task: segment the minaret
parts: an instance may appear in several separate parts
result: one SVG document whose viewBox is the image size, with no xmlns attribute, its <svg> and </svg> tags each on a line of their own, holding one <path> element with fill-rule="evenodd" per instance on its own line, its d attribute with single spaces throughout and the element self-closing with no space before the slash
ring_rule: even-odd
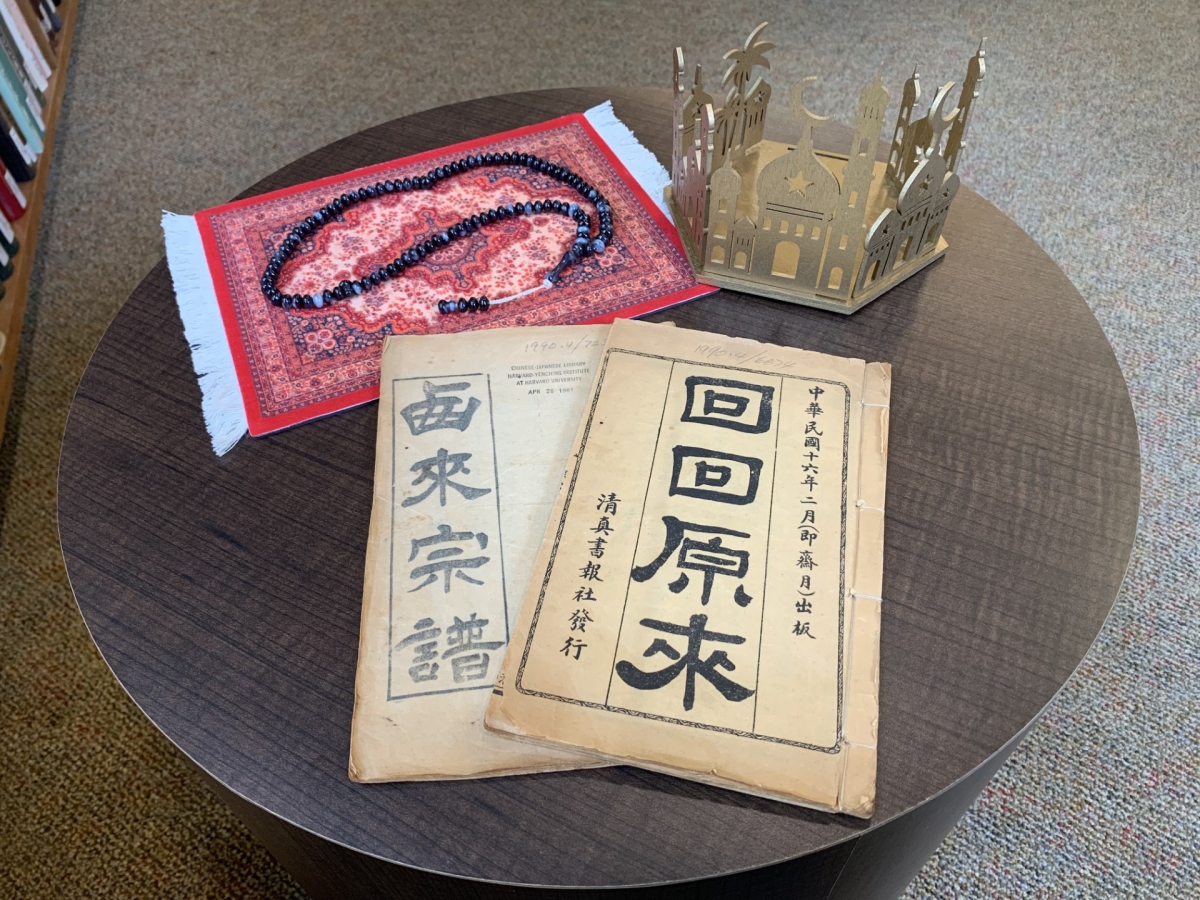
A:
<svg viewBox="0 0 1200 900">
<path fill-rule="evenodd" d="M 709 179 L 712 171 L 713 131 L 714 116 L 711 104 L 706 104 L 700 112 L 694 132 L 694 142 L 689 154 L 688 171 L 675 200 L 686 221 L 675 223 L 687 227 L 695 247 L 703 260 L 708 209 Z"/>
<path fill-rule="evenodd" d="M 704 105 L 712 103 L 712 97 L 704 90 L 701 64 L 696 66 L 693 85 L 689 91 L 684 85 L 684 61 L 682 49 L 677 47 L 674 52 L 674 90 L 673 95 L 674 117 L 674 128 L 672 154 L 672 181 L 675 192 L 681 191 L 690 163 L 697 121 L 701 116 Z"/>
<path fill-rule="evenodd" d="M 686 173 L 687 155 L 690 149 L 690 142 L 683 138 L 685 124 L 683 114 L 686 90 L 683 80 L 684 70 L 684 60 L 682 47 L 675 47 L 673 57 L 673 124 L 672 147 L 672 166 L 671 171 L 673 191 L 677 194 L 680 190 Z"/>
<path fill-rule="evenodd" d="M 966 77 L 964 81 L 958 105 L 958 114 L 951 128 L 945 153 L 948 171 L 956 171 L 959 158 L 966 146 L 965 137 L 972 103 L 979 95 L 978 85 L 985 77 L 984 38 L 980 42 L 977 54 L 970 60 Z"/>
<path fill-rule="evenodd" d="M 956 107 L 947 117 L 942 117 L 940 111 L 943 107 L 949 91 L 954 86 L 954 82 L 949 82 L 939 88 L 927 114 L 913 123 L 903 139 L 899 164 L 895 176 L 895 185 L 897 190 L 901 190 L 910 177 L 923 161 L 932 155 L 941 155 L 941 137 L 958 112 Z"/>
<path fill-rule="evenodd" d="M 817 288 L 823 294 L 848 298 L 853 285 L 857 259 L 862 248 L 865 231 L 864 220 L 871 183 L 874 175 L 875 154 L 883 125 L 883 118 L 888 102 L 888 94 L 880 74 L 861 91 L 853 143 L 842 177 L 840 201 L 829 229 L 829 238 Z"/>
<path fill-rule="evenodd" d="M 876 78 L 864 88 L 860 95 L 853 143 L 842 181 L 842 194 L 848 196 L 847 191 L 860 191 L 860 197 L 856 207 L 861 211 L 865 206 L 865 194 L 872 177 L 877 146 L 889 97 L 881 76 L 877 74 Z"/>
<path fill-rule="evenodd" d="M 889 160 L 886 174 L 899 186 L 904 182 L 900 174 L 907 145 L 911 143 L 909 136 L 910 124 L 915 106 L 920 97 L 919 73 L 915 67 L 913 74 L 905 83 L 895 129 L 889 154 Z"/>
</svg>

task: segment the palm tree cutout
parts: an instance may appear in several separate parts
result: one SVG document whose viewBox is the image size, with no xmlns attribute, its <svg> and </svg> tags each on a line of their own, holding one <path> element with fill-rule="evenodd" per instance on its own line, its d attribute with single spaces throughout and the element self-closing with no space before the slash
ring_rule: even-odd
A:
<svg viewBox="0 0 1200 900">
<path fill-rule="evenodd" d="M 754 67 L 770 68 L 770 63 L 764 54 L 775 47 L 773 43 L 757 40 L 769 23 L 763 22 L 752 31 L 742 48 L 729 50 L 723 58 L 732 62 L 722 79 L 721 86 L 725 87 L 732 81 L 737 99 L 743 99 Z"/>
<path fill-rule="evenodd" d="M 725 156 L 732 148 L 744 146 L 746 140 L 747 119 L 752 115 L 752 107 L 756 100 L 746 92 L 758 93 L 757 87 L 749 84 L 755 67 L 771 68 L 765 53 L 774 48 L 774 44 L 758 39 L 769 23 L 763 22 L 752 31 L 742 48 L 730 50 L 723 57 L 731 62 L 721 81 L 722 88 L 732 84 L 727 93 L 723 120 L 718 126 L 719 140 L 722 146 L 721 157 Z M 769 86 L 765 86 L 765 92 L 757 100 L 764 106 L 769 95 Z"/>
</svg>

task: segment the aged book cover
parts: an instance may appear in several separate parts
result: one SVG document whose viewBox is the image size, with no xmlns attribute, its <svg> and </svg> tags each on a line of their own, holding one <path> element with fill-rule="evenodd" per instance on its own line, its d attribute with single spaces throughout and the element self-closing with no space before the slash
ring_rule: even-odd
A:
<svg viewBox="0 0 1200 900">
<path fill-rule="evenodd" d="M 530 745 L 485 732 L 484 711 L 562 476 L 609 327 L 605 325 L 486 330 L 456 334 L 389 337 L 383 350 L 374 499 L 367 556 L 349 776 L 357 782 L 467 777 L 559 769 L 600 764 L 567 751 Z"/>
<path fill-rule="evenodd" d="M 784 801 L 864 817 L 873 813 L 878 701 L 878 647 L 883 544 L 883 516 L 890 367 L 698 332 L 619 321 L 613 324 L 487 714 L 488 728 L 551 746 L 577 746 L 611 759 Z"/>
</svg>

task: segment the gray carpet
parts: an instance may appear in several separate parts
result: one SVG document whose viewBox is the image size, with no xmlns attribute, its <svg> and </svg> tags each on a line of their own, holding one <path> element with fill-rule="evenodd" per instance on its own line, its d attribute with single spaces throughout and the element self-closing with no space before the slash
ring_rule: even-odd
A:
<svg viewBox="0 0 1200 900">
<path fill-rule="evenodd" d="M 758 20 L 771 20 L 776 84 L 822 74 L 806 102 L 849 122 L 858 90 L 879 65 L 893 89 L 919 62 L 926 87 L 959 77 L 980 33 L 989 35 L 989 72 L 963 180 L 1016 220 L 1058 261 L 1094 310 L 1116 350 L 1135 402 L 1144 457 L 1142 524 L 1124 590 L 1098 643 L 1048 713 L 918 877 L 906 898 L 1200 897 L 1200 843 L 1197 570 L 1200 449 L 1198 119 L 1200 29 L 1195 2 L 1013 3 L 1001 9 L 975 2 L 924 5 L 744 2 L 698 9 L 695 4 L 525 3 L 446 6 L 409 3 L 180 2 L 85 0 L 72 63 L 13 404 L 0 464 L 0 898 L 150 897 L 277 898 L 302 894 L 128 701 L 88 640 L 65 577 L 54 524 L 57 450 L 74 386 L 111 316 L 162 252 L 159 210 L 194 211 L 223 201 L 295 157 L 366 126 L 442 103 L 513 90 L 592 84 L 668 85 L 673 44 L 712 64 Z"/>
</svg>

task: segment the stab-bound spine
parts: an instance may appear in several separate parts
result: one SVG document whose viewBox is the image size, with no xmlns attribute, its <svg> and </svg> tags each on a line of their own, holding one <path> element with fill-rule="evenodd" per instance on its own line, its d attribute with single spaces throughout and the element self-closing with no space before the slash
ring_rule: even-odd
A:
<svg viewBox="0 0 1200 900">
<path fill-rule="evenodd" d="M 887 446 L 890 397 L 890 366 L 883 363 L 866 363 L 863 385 L 859 468 L 852 519 L 855 536 L 855 551 L 845 602 L 848 623 L 846 670 L 846 709 L 843 727 L 843 773 L 838 808 L 853 815 L 870 816 L 874 809 L 876 763 L 878 736 L 879 645 L 881 605 Z"/>
</svg>

